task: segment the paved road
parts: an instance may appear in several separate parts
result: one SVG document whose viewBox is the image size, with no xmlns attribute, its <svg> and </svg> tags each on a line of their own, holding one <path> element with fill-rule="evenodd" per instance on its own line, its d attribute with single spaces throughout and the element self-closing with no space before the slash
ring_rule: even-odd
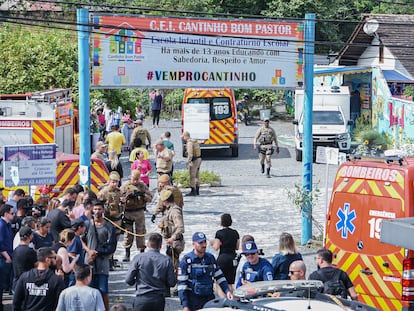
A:
<svg viewBox="0 0 414 311">
<path fill-rule="evenodd" d="M 239 158 L 230 158 L 230 151 L 211 151 L 203 152 L 203 160 L 201 169 L 212 171 L 221 176 L 222 180 L 222 187 L 202 187 L 200 197 L 186 197 L 184 209 L 186 252 L 192 250 L 191 239 L 192 233 L 196 231 L 202 231 L 206 233 L 208 238 L 214 238 L 214 234 L 220 227 L 220 214 L 229 212 L 233 218 L 233 228 L 237 229 L 240 235 L 251 234 L 255 237 L 258 246 L 264 250 L 265 256 L 270 258 L 277 252 L 279 235 L 285 231 L 292 233 L 299 242 L 301 238 L 301 217 L 299 212 L 289 201 L 287 197 L 287 189 L 293 190 L 295 184 L 301 184 L 301 163 L 296 162 L 294 157 L 293 128 L 291 122 L 278 120 L 271 123 L 281 138 L 280 143 L 281 147 L 279 155 L 273 157 L 273 166 L 270 180 L 261 174 L 257 152 L 253 150 L 252 145 L 254 134 L 262 123 L 258 121 L 248 126 L 240 125 Z M 175 170 L 184 169 L 185 163 L 181 156 L 182 152 L 180 139 L 181 129 L 181 122 L 176 121 L 161 121 L 161 128 L 149 129 L 153 138 L 159 137 L 165 130 L 171 131 L 177 154 L 175 161 Z M 128 305 L 133 297 L 133 288 L 126 287 L 122 281 L 128 265 L 124 265 L 120 270 L 111 274 L 111 301 L 123 301 Z M 318 222 L 324 224 L 324 202 L 326 167 L 324 165 L 314 164 L 314 183 L 319 182 L 318 187 L 321 191 L 321 197 L 318 205 L 314 207 L 314 216 Z M 299 247 L 304 255 L 310 272 L 315 269 L 314 260 L 314 249 Z M 177 298 L 168 298 L 166 310 L 179 310 L 180 306 Z M 149 232 L 157 230 L 156 226 L 149 221 L 150 213 L 147 214 L 147 228 Z M 331 167 L 328 176 L 329 186 L 332 183 L 336 169 Z M 122 258 L 122 247 L 118 247 L 117 258 Z M 155 188 L 156 180 L 151 179 L 151 186 Z M 315 228 L 313 232 L 315 236 L 321 235 Z M 149 206 L 151 212 L 154 206 Z M 210 247 L 209 251 L 214 252 Z"/>
<path fill-rule="evenodd" d="M 221 176 L 222 180 L 222 187 L 202 187 L 200 197 L 186 197 L 184 209 L 186 252 L 192 250 L 191 239 L 192 233 L 196 231 L 204 231 L 208 238 L 214 238 L 214 234 L 220 227 L 220 214 L 229 212 L 233 218 L 233 227 L 239 231 L 240 236 L 251 233 L 255 238 L 258 246 L 264 250 L 266 257 L 270 258 L 277 252 L 279 235 L 285 231 L 292 233 L 298 242 L 301 238 L 301 216 L 297 209 L 289 201 L 287 195 L 287 189 L 293 190 L 295 184 L 301 184 L 301 163 L 295 161 L 293 141 L 293 125 L 287 121 L 278 120 L 270 122 L 280 137 L 280 154 L 273 157 L 271 175 L 270 179 L 261 174 L 257 152 L 253 150 L 252 145 L 254 134 L 262 123 L 258 121 L 248 126 L 240 125 L 240 146 L 238 158 L 231 158 L 229 152 L 221 151 L 217 152 L 211 151 L 203 152 L 203 160 L 201 169 L 212 171 Z M 134 288 L 127 286 L 124 282 L 124 278 L 128 265 L 121 263 L 121 267 L 110 274 L 110 292 L 111 304 L 122 302 L 131 308 L 131 302 L 134 296 Z M 154 141 L 166 130 L 171 131 L 177 154 L 175 161 L 175 170 L 183 170 L 186 164 L 181 156 L 182 152 L 180 139 L 181 129 L 181 124 L 179 120 L 166 121 L 161 119 L 160 128 L 151 129 L 148 120 L 144 124 L 150 131 Z M 318 204 L 314 208 L 313 214 L 316 220 L 323 224 L 325 212 L 324 203 L 326 169 L 324 165 L 315 164 L 313 168 L 314 182 L 319 182 L 318 187 L 321 191 L 321 197 Z M 304 256 L 310 273 L 315 269 L 314 260 L 314 249 L 299 247 Z M 150 216 L 154 206 L 150 204 L 146 220 L 147 232 L 158 231 L 155 225 L 150 222 Z M 180 306 L 177 298 L 168 298 L 166 310 L 179 310 Z M 333 180 L 336 169 L 331 167 L 328 176 L 328 186 L 332 185 Z M 120 241 L 115 257 L 121 260 L 123 256 L 122 242 Z M 125 155 L 121 158 L 124 164 L 124 170 L 128 176 L 129 166 Z M 151 180 L 151 188 L 155 191 L 156 182 L 154 174 Z M 313 234 L 317 237 L 320 233 L 314 228 Z M 136 254 L 134 247 L 132 254 Z"/>
</svg>

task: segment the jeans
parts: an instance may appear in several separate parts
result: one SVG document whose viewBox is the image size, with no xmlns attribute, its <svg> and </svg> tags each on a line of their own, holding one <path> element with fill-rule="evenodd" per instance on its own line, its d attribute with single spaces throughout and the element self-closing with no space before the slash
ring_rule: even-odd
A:
<svg viewBox="0 0 414 311">
<path fill-rule="evenodd" d="M 157 294 L 153 294 L 149 293 L 149 294 L 142 295 L 135 297 L 133 304 L 133 311 L 163 311 L 165 307 L 165 299 L 163 295 Z"/>
<path fill-rule="evenodd" d="M 7 263 L 5 259 L 1 256 L 0 257 L 0 306 L 1 304 L 2 306 L 3 297 L 3 293 L 4 289 L 11 289 L 11 279 L 12 265 L 11 263 Z M 2 311 L 2 307 L 1 305 L 0 309 Z"/>
</svg>

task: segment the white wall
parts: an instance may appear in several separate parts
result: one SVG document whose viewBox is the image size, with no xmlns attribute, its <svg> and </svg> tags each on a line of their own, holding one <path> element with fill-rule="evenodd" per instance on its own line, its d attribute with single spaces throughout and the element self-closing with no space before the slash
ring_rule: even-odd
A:
<svg viewBox="0 0 414 311">
<path fill-rule="evenodd" d="M 361 56 L 358 61 L 358 66 L 377 66 L 381 68 L 381 69 L 390 70 L 396 69 L 396 59 L 388 48 L 384 47 L 384 52 L 383 63 L 379 63 L 379 42 L 377 38 L 374 38 L 371 46 L 367 48 Z"/>
</svg>

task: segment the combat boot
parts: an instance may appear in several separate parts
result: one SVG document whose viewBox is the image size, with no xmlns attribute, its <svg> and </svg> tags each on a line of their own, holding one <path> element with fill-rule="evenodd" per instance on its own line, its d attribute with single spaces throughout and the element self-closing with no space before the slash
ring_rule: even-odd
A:
<svg viewBox="0 0 414 311">
<path fill-rule="evenodd" d="M 271 167 L 267 168 L 267 173 L 266 177 L 268 178 L 272 177 L 270 175 L 270 168 Z"/>
<path fill-rule="evenodd" d="M 196 189 L 192 187 L 191 190 L 192 191 L 184 195 L 187 196 L 196 196 Z"/>
<path fill-rule="evenodd" d="M 122 261 L 125 262 L 129 262 L 130 260 L 130 248 L 126 248 L 125 251 L 125 256 Z"/>
<path fill-rule="evenodd" d="M 264 174 L 265 170 L 265 164 L 262 164 L 261 167 L 261 173 Z"/>
<path fill-rule="evenodd" d="M 200 187 L 201 186 L 196 186 L 196 195 L 200 195 L 199 191 Z"/>
</svg>

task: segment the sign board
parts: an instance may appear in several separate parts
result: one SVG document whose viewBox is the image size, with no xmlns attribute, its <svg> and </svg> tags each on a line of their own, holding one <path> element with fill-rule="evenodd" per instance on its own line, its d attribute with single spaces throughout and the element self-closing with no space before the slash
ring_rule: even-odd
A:
<svg viewBox="0 0 414 311">
<path fill-rule="evenodd" d="M 338 163 L 339 148 L 325 147 L 319 146 L 317 147 L 316 156 L 316 162 L 319 163 L 323 163 L 337 165 Z"/>
<path fill-rule="evenodd" d="M 182 18 L 129 16 L 92 14 L 90 19 L 93 25 L 92 40 L 93 65 L 92 80 L 92 87 L 99 88 L 154 87 L 188 87 L 281 88 L 294 88 L 303 86 L 303 45 L 304 29 L 303 22 L 254 20 Z"/>
<path fill-rule="evenodd" d="M 79 176 L 80 184 L 82 185 L 86 185 L 88 183 L 89 179 L 89 166 L 84 165 L 80 165 L 79 168 Z"/>
<path fill-rule="evenodd" d="M 56 184 L 56 144 L 34 144 L 32 145 L 24 145 L 4 146 L 3 153 L 3 169 L 4 183 L 5 187 L 35 185 L 52 184 Z"/>
<path fill-rule="evenodd" d="M 201 140 L 205 140 L 211 138 L 209 137 L 210 129 L 210 104 L 183 104 L 184 114 L 184 131 L 188 131 L 193 139 Z"/>
</svg>

